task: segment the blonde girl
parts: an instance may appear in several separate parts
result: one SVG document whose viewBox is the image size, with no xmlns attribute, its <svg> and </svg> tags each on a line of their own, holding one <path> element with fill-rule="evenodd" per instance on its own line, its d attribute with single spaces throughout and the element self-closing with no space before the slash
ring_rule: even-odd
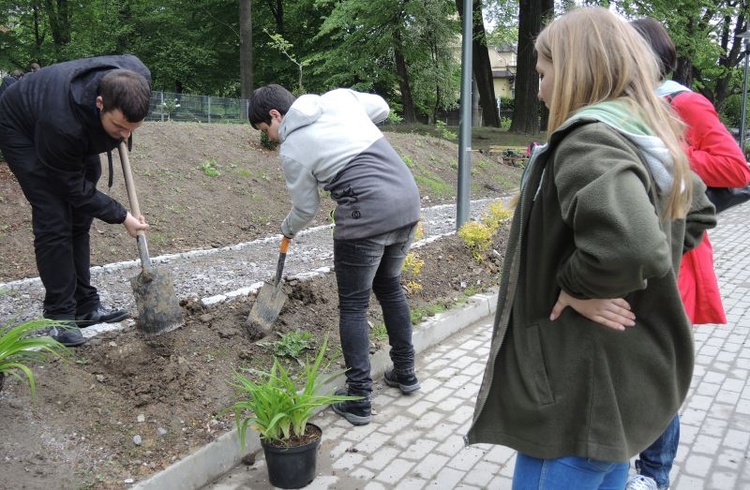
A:
<svg viewBox="0 0 750 490">
<path fill-rule="evenodd" d="M 666 103 L 653 93 L 660 71 L 651 50 L 627 22 L 604 8 L 580 8 L 556 19 L 539 34 L 536 44 L 541 99 L 550 110 L 547 145 L 537 148 L 526 168 L 508 242 L 490 353 L 467 442 L 502 444 L 517 450 L 513 489 L 623 489 L 626 483 L 629 459 L 656 439 L 673 417 L 686 395 L 693 369 L 692 329 L 683 309 L 675 278 L 683 251 L 697 245 L 705 229 L 715 226 L 713 207 L 703 196 L 704 187 L 690 172 L 682 147 L 682 127 Z"/>
</svg>

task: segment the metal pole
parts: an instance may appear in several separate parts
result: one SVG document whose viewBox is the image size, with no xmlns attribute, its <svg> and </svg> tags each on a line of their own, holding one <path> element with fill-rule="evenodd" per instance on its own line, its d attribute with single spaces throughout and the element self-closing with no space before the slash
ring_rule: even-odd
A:
<svg viewBox="0 0 750 490">
<path fill-rule="evenodd" d="M 746 109 L 747 97 L 748 75 L 748 58 L 750 55 L 750 39 L 747 38 L 750 34 L 748 31 L 739 36 L 743 38 L 745 50 L 745 52 L 743 86 L 743 92 L 741 110 L 740 135 L 740 147 L 744 156 L 745 152 L 746 128 Z"/>
<path fill-rule="evenodd" d="M 463 0 L 463 25 L 462 48 L 462 70 L 460 108 L 458 163 L 459 169 L 457 191 L 457 210 L 456 231 L 470 218 L 471 163 L 472 93 L 472 51 L 473 29 L 472 21 L 473 15 L 473 0 Z"/>
</svg>

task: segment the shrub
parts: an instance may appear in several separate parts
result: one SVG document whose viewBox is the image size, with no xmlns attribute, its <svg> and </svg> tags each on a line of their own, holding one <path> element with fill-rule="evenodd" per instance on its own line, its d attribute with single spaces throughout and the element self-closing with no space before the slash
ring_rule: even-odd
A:
<svg viewBox="0 0 750 490">
<path fill-rule="evenodd" d="M 484 223 L 475 221 L 469 221 L 460 227 L 457 233 L 459 237 L 469 246 L 473 257 L 479 262 L 483 262 L 485 253 L 489 250 L 492 242 L 493 230 Z"/>
<path fill-rule="evenodd" d="M 483 222 L 491 229 L 493 233 L 497 231 L 502 223 L 512 217 L 513 211 L 507 207 L 505 205 L 502 201 L 496 201 L 489 205 L 487 214 L 483 217 Z"/>
</svg>

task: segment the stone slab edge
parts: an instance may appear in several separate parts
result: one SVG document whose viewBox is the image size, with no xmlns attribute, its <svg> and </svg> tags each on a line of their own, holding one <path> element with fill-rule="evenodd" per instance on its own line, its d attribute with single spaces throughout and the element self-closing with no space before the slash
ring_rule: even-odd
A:
<svg viewBox="0 0 750 490">
<path fill-rule="evenodd" d="M 234 429 L 146 480 L 136 483 L 132 488 L 140 490 L 155 490 L 174 489 L 193 490 L 198 489 L 212 482 L 239 464 L 244 455 L 261 450 L 259 435 L 253 431 L 249 431 L 244 452 L 240 447 L 238 432 Z M 491 292 L 474 295 L 462 306 L 434 316 L 414 328 L 413 342 L 416 353 L 422 352 L 481 319 L 495 312 L 497 301 L 497 292 Z M 376 379 L 381 376 L 390 365 L 390 360 L 386 351 L 381 349 L 371 357 L 371 376 Z"/>
</svg>

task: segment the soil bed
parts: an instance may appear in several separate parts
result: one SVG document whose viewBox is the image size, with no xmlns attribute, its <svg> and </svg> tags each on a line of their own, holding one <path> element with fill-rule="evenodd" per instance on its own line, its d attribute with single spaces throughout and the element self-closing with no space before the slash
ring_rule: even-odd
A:
<svg viewBox="0 0 750 490">
<path fill-rule="evenodd" d="M 145 339 L 135 328 L 101 334 L 74 351 L 72 362 L 55 361 L 34 368 L 39 398 L 33 406 L 27 387 L 14 378 L 6 378 L 0 397 L 0 462 L 0 489 L 41 489 L 122 488 L 151 476 L 234 428 L 234 417 L 225 410 L 236 398 L 230 383 L 234 372 L 270 369 L 275 337 L 256 343 L 245 332 L 244 322 L 255 298 L 244 297 L 209 308 L 196 300 L 183 300 L 187 325 L 166 335 Z M 277 155 L 256 143 L 259 134 L 246 126 L 150 123 L 137 131 L 132 161 L 141 204 L 152 227 L 148 241 L 152 255 L 225 246 L 276 234 L 290 203 L 277 162 Z M 506 231 L 504 226 L 480 261 L 474 259 L 468 246 L 453 234 L 414 249 L 424 264 L 417 276 L 404 278 L 412 311 L 423 314 L 454 306 L 468 295 L 496 286 Z M 276 325 L 278 334 L 300 331 L 310 332 L 314 338 L 306 355 L 313 355 L 323 337 L 329 335 L 329 357 L 335 370 L 341 368 L 335 276 L 331 273 L 285 283 L 288 299 Z M 29 209 L 6 165 L 0 163 L 0 282 L 35 276 Z M 450 203 L 455 198 L 456 144 L 417 135 L 387 134 L 401 155 L 408 158 L 426 204 Z M 95 265 L 134 259 L 135 247 L 121 227 L 96 222 L 92 235 L 92 254 Z M 518 169 L 483 160 L 473 175 L 473 197 L 499 197 L 518 180 Z M 372 350 L 387 349 L 387 341 L 377 333 L 382 330 L 380 309 L 373 299 L 370 310 Z M 126 204 L 121 176 L 116 172 L 112 195 Z M 203 170 L 212 160 L 222 175 L 209 178 Z M 322 209 L 315 224 L 325 224 L 326 209 Z M 290 357 L 283 360 L 291 368 L 298 362 Z M 96 284 L 104 292 L 108 285 Z"/>
</svg>

